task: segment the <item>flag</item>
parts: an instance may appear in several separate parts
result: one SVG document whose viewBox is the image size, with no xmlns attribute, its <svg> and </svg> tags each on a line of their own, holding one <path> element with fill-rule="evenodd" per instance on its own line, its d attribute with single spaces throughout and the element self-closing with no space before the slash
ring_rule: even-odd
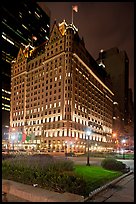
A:
<svg viewBox="0 0 136 204">
<path fill-rule="evenodd" d="M 27 136 L 26 137 L 27 142 L 30 140 L 31 136 L 29 135 Z"/>
<path fill-rule="evenodd" d="M 22 141 L 23 143 L 26 139 L 26 134 L 24 132 L 22 135 Z"/>
<path fill-rule="evenodd" d="M 18 141 L 22 141 L 22 134 L 21 131 L 18 135 Z"/>
<path fill-rule="evenodd" d="M 37 37 L 36 36 L 32 36 L 32 39 L 36 41 L 37 39 Z"/>
<path fill-rule="evenodd" d="M 76 5 L 74 6 L 72 6 L 73 11 L 78 12 L 78 6 Z"/>
</svg>

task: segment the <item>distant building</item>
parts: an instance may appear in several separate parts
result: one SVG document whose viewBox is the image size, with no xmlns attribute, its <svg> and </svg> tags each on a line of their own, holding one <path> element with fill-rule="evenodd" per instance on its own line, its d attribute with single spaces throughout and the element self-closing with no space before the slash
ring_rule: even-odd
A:
<svg viewBox="0 0 136 204">
<path fill-rule="evenodd" d="M 108 50 L 105 50 L 99 53 L 99 58 L 97 59 L 97 63 L 101 65 L 101 63 L 103 63 L 105 69 L 110 76 L 112 81 L 112 88 L 114 95 L 114 101 L 113 105 L 114 105 L 113 125 L 113 131 L 117 132 L 119 136 L 120 135 L 124 135 L 124 128 L 125 126 L 128 122 L 128 111 L 129 113 L 128 106 L 128 98 L 129 78 L 129 60 L 127 55 L 125 51 L 119 51 L 119 49 L 115 47 Z"/>
<path fill-rule="evenodd" d="M 134 146 L 131 144 L 134 144 L 134 108 L 133 97 L 132 90 L 133 89 L 129 88 L 128 93 L 128 122 L 125 126 L 125 132 L 126 138 L 129 142 L 130 146 Z"/>
<path fill-rule="evenodd" d="M 134 124 L 134 109 L 133 96 L 132 90 L 133 89 L 129 88 L 128 93 L 128 106 L 129 112 L 128 110 L 129 114 L 129 118 L 128 116 L 129 119 L 129 122 L 133 122 Z"/>
<path fill-rule="evenodd" d="M 39 47 L 32 49 L 29 45 L 28 49 L 21 47 L 16 60 L 12 65 L 11 92 L 10 133 L 25 133 L 30 139 L 18 144 L 16 136 L 15 148 L 21 147 L 26 148 L 44 149 L 49 152 L 74 152 L 85 152 L 87 147 L 88 142 L 90 142 L 90 149 L 101 151 L 111 147 L 112 129 L 113 105 L 113 93 L 110 88 L 110 81 L 105 70 L 101 69 L 96 62 L 88 52 L 85 47 L 84 41 L 79 37 L 77 28 L 72 24 L 68 24 L 64 21 L 58 25 L 55 21 L 51 31 L 49 39 L 43 43 Z M 91 134 L 87 132 L 91 130 Z"/>
<path fill-rule="evenodd" d="M 11 63 L 17 55 L 19 51 L 21 45 L 26 45 L 31 44 L 31 46 L 37 46 L 43 42 L 49 37 L 50 25 L 50 13 L 46 13 L 40 8 L 38 4 L 33 1 L 27 0 L 23 1 L 11 2 L 6 1 L 2 1 L 1 14 L 2 19 L 1 17 L 2 22 L 1 26 L 2 34 L 2 41 L 1 45 L 2 55 L 1 69 L 2 77 L 2 138 L 7 140 L 8 136 L 10 116 L 10 111 L 11 79 Z M 16 5 L 11 5 L 16 2 Z"/>
</svg>

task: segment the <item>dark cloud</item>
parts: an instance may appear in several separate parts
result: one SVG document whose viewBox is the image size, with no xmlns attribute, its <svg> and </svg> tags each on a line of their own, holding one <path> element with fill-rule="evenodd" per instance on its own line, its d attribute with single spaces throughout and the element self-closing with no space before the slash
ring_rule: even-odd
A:
<svg viewBox="0 0 136 204">
<path fill-rule="evenodd" d="M 79 29 L 79 33 L 80 37 L 84 36 L 85 45 L 90 54 L 96 59 L 98 55 L 100 49 L 109 49 L 116 46 L 121 50 L 125 50 L 128 56 L 129 60 L 129 87 L 134 91 L 134 3 L 132 2 L 41 2 L 41 4 L 45 4 L 51 11 L 51 27 L 55 19 L 56 19 L 58 23 L 62 22 L 64 18 L 67 23 L 71 23 L 72 15 L 71 16 L 72 10 L 72 5 L 78 5 L 79 10 L 78 13 L 74 13 L 74 22 L 75 26 Z"/>
</svg>

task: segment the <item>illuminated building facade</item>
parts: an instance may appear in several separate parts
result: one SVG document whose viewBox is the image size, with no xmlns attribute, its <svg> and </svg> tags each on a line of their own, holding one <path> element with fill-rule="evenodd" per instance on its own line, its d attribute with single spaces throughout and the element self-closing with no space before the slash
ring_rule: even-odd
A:
<svg viewBox="0 0 136 204">
<path fill-rule="evenodd" d="M 26 1 L 10 2 L 6 1 L 2 1 L 1 13 L 1 17 L 2 23 L 1 22 L 2 38 L 1 44 L 2 56 L 1 66 L 2 80 L 2 136 L 3 140 L 8 138 L 8 133 L 10 121 L 10 104 L 11 86 L 10 88 L 11 82 L 11 63 L 17 55 L 19 51 L 21 44 L 28 45 L 29 43 L 34 46 L 37 46 L 46 40 L 47 37 L 47 40 L 49 36 L 50 24 L 50 12 L 47 7 L 47 13 L 42 10 L 37 3 L 34 2 L 30 0 L 24 0 Z M 15 7 L 13 4 L 16 3 Z"/>
<path fill-rule="evenodd" d="M 16 60 L 12 65 L 11 98 L 10 127 L 17 131 L 24 131 L 27 135 L 34 134 L 36 139 L 28 141 L 26 141 L 22 144 L 24 147 L 45 149 L 49 152 L 85 152 L 88 140 L 90 143 L 90 150 L 104 150 L 111 145 L 112 129 L 113 105 L 113 93 L 109 87 L 108 78 L 105 71 L 100 68 L 95 61 L 87 51 L 85 47 L 83 39 L 81 40 L 79 37 L 77 28 L 72 24 L 68 24 L 64 21 L 58 25 L 55 21 L 48 40 L 38 47 L 31 50 L 21 47 Z M 87 132 L 89 129 L 91 133 L 88 138 Z"/>
</svg>

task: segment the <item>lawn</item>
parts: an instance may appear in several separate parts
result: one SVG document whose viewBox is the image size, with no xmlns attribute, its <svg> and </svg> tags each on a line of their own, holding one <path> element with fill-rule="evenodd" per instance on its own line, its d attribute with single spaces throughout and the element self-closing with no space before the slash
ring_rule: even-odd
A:
<svg viewBox="0 0 136 204">
<path fill-rule="evenodd" d="M 98 188 L 107 183 L 113 180 L 121 175 L 122 175 L 122 173 L 117 171 L 113 171 L 107 170 L 103 168 L 100 166 L 87 166 L 79 165 L 75 165 L 75 167 L 74 172 L 78 175 L 82 176 L 86 181 L 88 186 L 88 189 L 89 193 L 97 188 Z"/>
</svg>

